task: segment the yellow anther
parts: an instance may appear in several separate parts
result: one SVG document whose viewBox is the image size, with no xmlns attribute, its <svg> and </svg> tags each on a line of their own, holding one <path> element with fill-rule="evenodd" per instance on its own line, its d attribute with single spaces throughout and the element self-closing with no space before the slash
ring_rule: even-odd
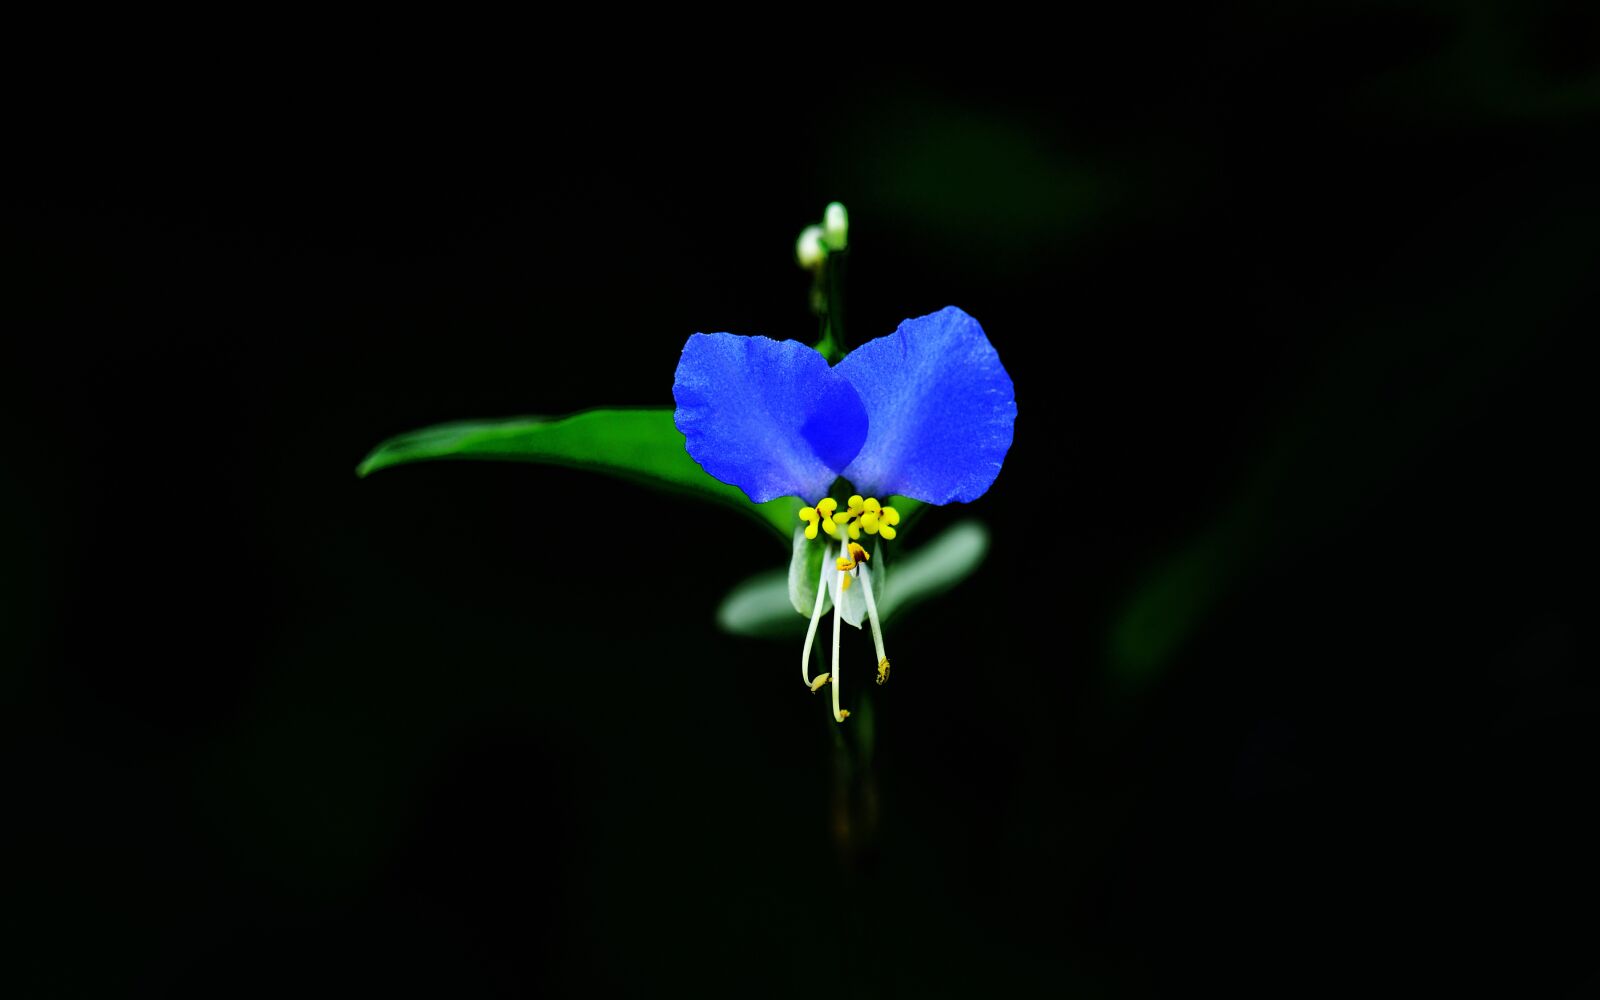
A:
<svg viewBox="0 0 1600 1000">
<path fill-rule="evenodd" d="M 799 511 L 799 518 L 806 523 L 805 538 L 815 539 L 819 527 L 831 537 L 840 537 L 836 526 L 846 521 L 850 515 L 843 513 L 836 513 L 839 504 L 834 499 L 825 497 L 817 502 L 815 507 L 806 506 Z"/>
<path fill-rule="evenodd" d="M 827 672 L 819 675 L 811 682 L 810 689 L 813 693 L 817 692 L 823 686 L 828 683 L 831 675 Z"/>
<path fill-rule="evenodd" d="M 846 509 L 837 511 L 837 503 L 830 498 L 820 501 L 815 509 L 821 518 L 820 527 L 833 537 L 839 537 L 837 527 L 846 527 L 850 540 L 858 540 L 863 529 L 870 535 L 881 535 L 886 539 L 893 539 L 896 533 L 892 526 L 899 523 L 900 516 L 893 508 L 884 506 L 874 497 L 864 498 L 859 495 L 853 495 L 848 498 Z M 808 537 L 816 537 L 808 532 Z"/>
<path fill-rule="evenodd" d="M 897 533 L 895 527 L 900 521 L 900 514 L 895 508 L 886 506 L 881 508 L 877 518 L 877 533 L 886 540 L 892 540 Z"/>
<path fill-rule="evenodd" d="M 851 557 L 839 557 L 836 561 L 836 567 L 841 572 L 848 572 L 852 570 L 856 567 L 856 562 Z M 859 546 L 852 544 L 851 549 L 859 548 Z"/>
<path fill-rule="evenodd" d="M 890 662 L 886 657 L 881 659 L 878 665 L 876 683 L 880 685 L 884 684 L 888 678 L 890 670 Z M 824 680 L 829 676 L 825 674 L 822 676 Z"/>
<path fill-rule="evenodd" d="M 849 710 L 841 710 L 838 714 L 838 718 L 841 722 L 845 719 L 849 717 L 851 713 Z"/>
<path fill-rule="evenodd" d="M 858 560 L 864 562 L 870 560 L 870 555 L 864 547 L 859 544 L 853 542 L 848 545 L 848 551 L 852 559 Z"/>
</svg>

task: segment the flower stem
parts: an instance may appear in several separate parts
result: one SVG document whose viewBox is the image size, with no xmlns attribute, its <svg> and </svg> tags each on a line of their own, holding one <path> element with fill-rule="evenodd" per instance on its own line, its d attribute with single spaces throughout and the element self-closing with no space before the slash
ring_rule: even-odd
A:
<svg viewBox="0 0 1600 1000">
<path fill-rule="evenodd" d="M 844 271 L 849 249 L 828 252 L 818 276 L 818 285 L 814 292 L 814 302 L 820 303 L 821 329 L 818 343 L 814 347 L 832 364 L 837 363 L 848 351 L 844 325 Z"/>
<path fill-rule="evenodd" d="M 857 713 L 865 724 L 859 727 L 832 727 L 834 739 L 831 828 L 841 864 L 851 875 L 865 875 L 870 873 L 872 859 L 876 852 L 879 816 L 881 808 L 875 763 L 873 759 L 874 723 L 870 698 L 862 698 L 858 704 Z"/>
<path fill-rule="evenodd" d="M 825 264 L 824 275 L 828 322 L 833 343 L 841 359 L 848 350 L 844 321 L 844 291 L 845 269 L 849 251 L 845 249 L 829 253 Z"/>
</svg>

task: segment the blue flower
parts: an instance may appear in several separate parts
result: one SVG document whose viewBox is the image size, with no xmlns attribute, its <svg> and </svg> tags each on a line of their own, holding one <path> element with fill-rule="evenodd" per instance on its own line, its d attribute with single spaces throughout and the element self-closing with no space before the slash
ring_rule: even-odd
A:
<svg viewBox="0 0 1600 1000">
<path fill-rule="evenodd" d="M 863 609 L 870 623 L 879 658 L 879 684 L 889 672 L 867 566 L 870 556 L 858 542 L 860 530 L 892 539 L 899 515 L 876 498 L 898 495 L 933 504 L 975 501 L 993 484 L 1011 444 L 1016 411 L 1012 381 L 978 322 L 959 308 L 949 307 L 930 315 L 904 321 L 893 334 L 863 344 L 831 368 L 817 351 L 800 343 L 721 333 L 692 335 L 686 343 L 674 378 L 675 424 L 685 436 L 688 454 L 712 477 L 740 488 L 755 503 L 792 495 L 812 504 L 801 511 L 805 538 L 815 538 L 818 521 L 841 545 L 831 575 L 825 558 L 802 660 L 803 677 L 814 692 L 831 677 L 809 678 L 810 650 L 826 592 L 834 602 L 834 712 L 841 722 L 847 714 L 838 705 L 839 615 L 859 626 Z M 825 494 L 840 476 L 857 490 L 844 510 Z M 859 578 L 863 587 L 853 596 L 850 581 Z"/>
</svg>

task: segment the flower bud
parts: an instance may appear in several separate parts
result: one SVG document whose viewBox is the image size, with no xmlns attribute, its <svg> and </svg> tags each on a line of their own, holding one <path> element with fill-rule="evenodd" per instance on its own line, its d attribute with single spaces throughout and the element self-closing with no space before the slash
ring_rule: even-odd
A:
<svg viewBox="0 0 1600 1000">
<path fill-rule="evenodd" d="M 809 225 L 801 232 L 797 240 L 795 250 L 796 258 L 800 266 L 808 270 L 815 270 L 820 268 L 826 256 L 826 249 L 823 244 L 824 232 L 821 226 Z"/>
<path fill-rule="evenodd" d="M 848 216 L 845 206 L 836 201 L 829 204 L 825 211 L 823 227 L 823 233 L 828 249 L 838 251 L 845 249 L 848 241 Z"/>
</svg>

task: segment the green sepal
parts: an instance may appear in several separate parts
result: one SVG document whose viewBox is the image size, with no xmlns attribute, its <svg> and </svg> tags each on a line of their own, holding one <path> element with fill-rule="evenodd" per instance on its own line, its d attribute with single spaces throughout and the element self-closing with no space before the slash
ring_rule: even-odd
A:
<svg viewBox="0 0 1600 1000">
<path fill-rule="evenodd" d="M 683 436 L 674 425 L 672 409 L 597 409 L 562 417 L 530 416 L 440 424 L 401 434 L 377 445 L 355 470 L 360 477 L 390 466 L 442 459 L 467 459 L 526 462 L 580 468 L 622 477 L 651 487 L 669 489 L 727 505 L 758 520 L 786 536 L 796 522 L 801 501 L 786 497 L 759 504 L 752 503 L 741 490 L 712 478 L 687 454 Z"/>
<path fill-rule="evenodd" d="M 787 587 L 789 600 L 795 611 L 809 621 L 814 609 L 823 561 L 829 549 L 825 535 L 814 540 L 805 538 L 805 525 L 796 525 L 793 535 L 793 547 L 787 577 Z M 831 596 L 825 593 L 823 597 L 823 613 L 831 607 Z"/>
</svg>

